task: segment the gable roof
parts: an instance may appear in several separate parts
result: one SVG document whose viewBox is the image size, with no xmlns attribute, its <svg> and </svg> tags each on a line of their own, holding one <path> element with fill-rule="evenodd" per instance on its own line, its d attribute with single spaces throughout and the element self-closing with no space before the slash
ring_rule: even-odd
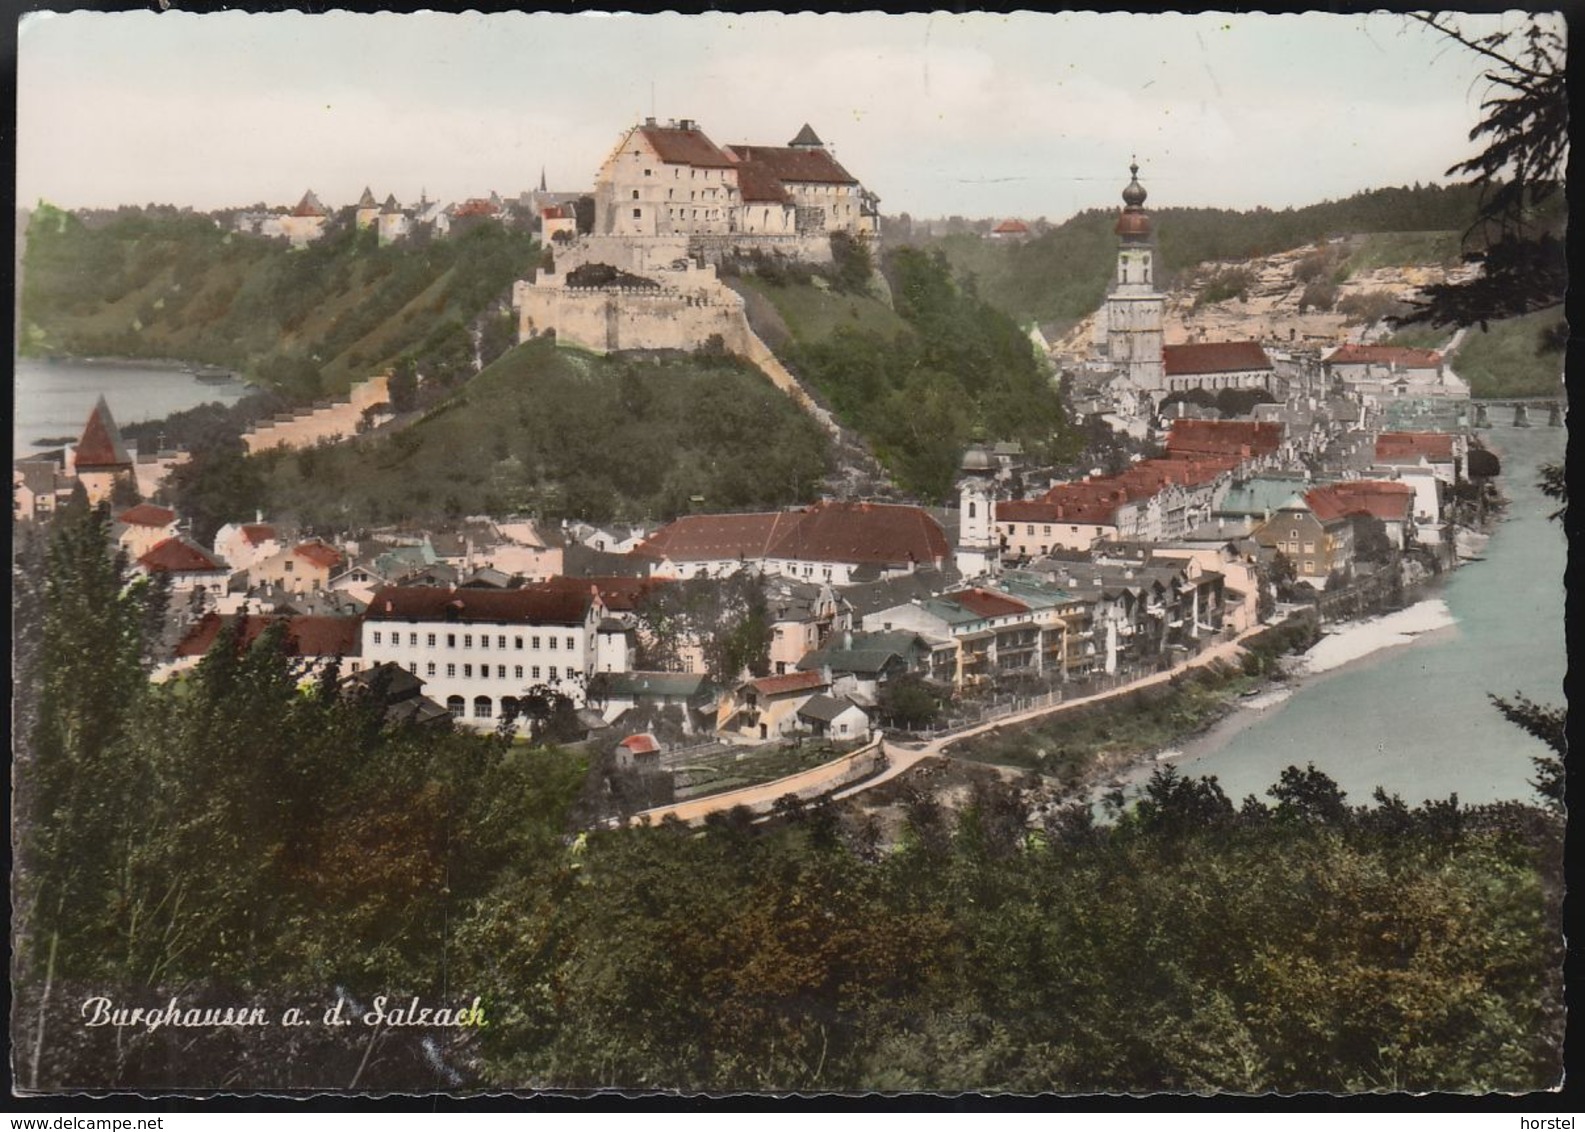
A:
<svg viewBox="0 0 1585 1132">
<path fill-rule="evenodd" d="M 572 577 L 557 575 L 527 588 L 549 592 L 588 595 L 592 589 L 597 590 L 607 610 L 614 613 L 633 611 L 650 592 L 665 583 L 645 577 L 601 575 L 582 577 Z"/>
<path fill-rule="evenodd" d="M 116 516 L 116 521 L 131 526 L 143 526 L 157 528 L 165 527 L 175 522 L 177 513 L 173 510 L 146 503 L 139 503 Z"/>
<path fill-rule="evenodd" d="M 225 616 L 210 612 L 199 619 L 176 646 L 175 656 L 179 658 L 202 656 L 209 651 L 225 625 L 236 624 L 238 648 L 247 649 L 273 624 L 284 621 L 287 629 L 282 643 L 288 655 L 302 657 L 361 656 L 360 618 L 313 615 L 276 616 L 261 614 Z"/>
<path fill-rule="evenodd" d="M 943 599 L 954 603 L 980 618 L 986 619 L 1029 612 L 1029 606 L 1006 595 L 978 587 L 943 595 Z"/>
<path fill-rule="evenodd" d="M 755 691 L 762 695 L 770 696 L 816 690 L 828 686 L 828 682 L 821 671 L 802 671 L 760 678 L 745 682 L 746 686 L 752 687 Z"/>
<path fill-rule="evenodd" d="M 178 536 L 162 540 L 137 560 L 138 564 L 150 572 L 181 573 L 221 573 L 228 572 L 228 567 L 199 547 Z"/>
<path fill-rule="evenodd" d="M 1375 460 L 1385 463 L 1417 463 L 1422 456 L 1431 463 L 1451 463 L 1454 457 L 1454 436 L 1448 433 L 1420 432 L 1383 432 L 1377 438 L 1375 444 Z"/>
<path fill-rule="evenodd" d="M 1025 223 L 1017 219 L 1006 219 L 994 227 L 993 233 L 1012 234 L 1028 234 L 1029 228 Z"/>
<path fill-rule="evenodd" d="M 758 166 L 780 182 L 836 184 L 858 184 L 856 180 L 824 148 L 788 147 L 776 147 L 742 144 L 734 144 L 726 147 L 726 152 L 739 168 L 747 165 Z"/>
<path fill-rule="evenodd" d="M 1191 454 L 1260 456 L 1274 453 L 1281 447 L 1286 427 L 1281 421 L 1178 419 L 1171 423 L 1166 444 L 1167 454 L 1180 457 Z"/>
<path fill-rule="evenodd" d="M 661 747 L 655 737 L 647 733 L 641 733 L 628 736 L 616 745 L 627 750 L 632 754 L 639 755 L 659 754 Z"/>
<path fill-rule="evenodd" d="M 653 149 L 662 162 L 708 168 L 726 168 L 732 166 L 733 159 L 699 129 L 645 124 L 635 129 Z"/>
<path fill-rule="evenodd" d="M 316 567 L 335 569 L 343 562 L 343 556 L 340 551 L 317 539 L 298 544 L 292 551 L 294 557 L 303 559 Z"/>
<path fill-rule="evenodd" d="M 243 524 L 238 528 L 244 540 L 251 545 L 257 546 L 269 541 L 275 540 L 277 536 L 275 528 L 271 525 L 255 523 L 253 524 Z"/>
<path fill-rule="evenodd" d="M 1369 345 L 1350 343 L 1340 346 L 1325 358 L 1327 364 L 1370 364 L 1395 365 L 1404 368 L 1435 368 L 1441 364 L 1441 355 L 1433 350 L 1387 345 Z"/>
<path fill-rule="evenodd" d="M 833 721 L 846 711 L 857 708 L 856 704 L 846 697 L 835 697 L 819 694 L 810 698 L 796 713 L 800 717 L 828 723 Z"/>
<path fill-rule="evenodd" d="M 122 436 L 112 417 L 105 397 L 101 394 L 90 414 L 77 446 L 74 459 L 78 471 L 100 468 L 130 466 L 132 462 Z"/>
<path fill-rule="evenodd" d="M 1273 370 L 1273 364 L 1259 343 L 1254 341 L 1236 342 L 1206 342 L 1163 346 L 1163 357 L 1166 374 L 1170 376 L 1196 375 L 1257 370 Z"/>
<path fill-rule="evenodd" d="M 1414 489 L 1408 485 L 1387 481 L 1372 481 L 1358 480 L 1338 482 L 1313 489 L 1304 497 L 1318 517 L 1324 520 L 1346 515 L 1362 514 L 1390 522 L 1403 522 L 1411 515 L 1415 494 Z"/>
<path fill-rule="evenodd" d="M 498 622 L 532 624 L 581 625 L 587 617 L 593 595 L 588 589 L 559 591 L 536 588 L 512 590 L 454 590 L 430 586 L 386 586 L 375 592 L 370 601 L 365 615 L 368 620 L 401 620 L 475 622 Z"/>
</svg>

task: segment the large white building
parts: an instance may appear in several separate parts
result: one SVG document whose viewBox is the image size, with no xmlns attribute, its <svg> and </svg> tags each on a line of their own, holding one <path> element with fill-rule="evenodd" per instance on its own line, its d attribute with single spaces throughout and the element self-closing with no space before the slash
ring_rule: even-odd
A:
<svg viewBox="0 0 1585 1132">
<path fill-rule="evenodd" d="M 378 590 L 369 604 L 361 630 L 362 657 L 366 667 L 390 661 L 425 680 L 425 694 L 447 707 L 455 718 L 484 729 L 494 728 L 503 713 L 511 710 L 529 688 L 542 685 L 567 695 L 578 707 L 583 705 L 587 681 L 598 668 L 604 607 L 593 588 L 587 592 L 569 587 L 542 587 L 514 590 L 456 589 L 392 586 Z"/>
</svg>

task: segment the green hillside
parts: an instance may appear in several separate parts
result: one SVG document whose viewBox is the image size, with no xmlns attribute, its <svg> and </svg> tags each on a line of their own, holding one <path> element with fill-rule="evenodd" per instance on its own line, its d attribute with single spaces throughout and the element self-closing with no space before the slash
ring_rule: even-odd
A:
<svg viewBox="0 0 1585 1132">
<path fill-rule="evenodd" d="M 787 366 L 812 386 L 844 425 L 860 434 L 904 490 L 926 500 L 941 500 L 950 494 L 963 450 L 975 438 L 1017 441 L 1039 461 L 1071 459 L 1079 443 L 1068 426 L 1057 390 L 1026 336 L 1013 320 L 958 282 L 946 257 L 904 247 L 885 250 L 880 267 L 895 304 L 891 308 L 864 289 L 820 285 L 809 279 L 745 276 L 739 285 L 748 298 L 750 319 Z M 840 266 L 831 278 L 843 278 Z"/>
<path fill-rule="evenodd" d="M 1483 398 L 1561 395 L 1567 329 L 1561 305 L 1517 318 L 1494 322 L 1485 330 L 1472 326 L 1450 360 L 1455 372 L 1470 385 L 1473 397 Z"/>
<path fill-rule="evenodd" d="M 1298 247 L 1326 237 L 1343 234 L 1387 234 L 1388 238 L 1371 238 L 1344 268 L 1349 273 L 1387 265 L 1448 261 L 1459 254 L 1459 237 L 1474 217 L 1477 195 L 1473 187 L 1432 185 L 1381 189 L 1298 209 L 1237 211 L 1224 209 L 1151 208 L 1165 283 L 1178 273 L 1205 261 L 1254 257 Z M 1114 209 L 1081 212 L 1045 234 L 1023 243 L 995 242 L 967 232 L 920 241 L 920 246 L 942 251 L 957 273 L 973 280 L 980 296 L 1020 321 L 1072 322 L 1098 308 L 1115 265 Z"/>
<path fill-rule="evenodd" d="M 264 471 L 264 505 L 273 514 L 332 529 L 483 513 L 535 512 L 548 519 L 668 518 L 692 510 L 771 508 L 812 499 L 828 461 L 828 439 L 822 429 L 745 362 L 702 355 L 658 361 L 599 357 L 540 340 L 511 349 L 408 429 L 329 448 L 270 454 L 248 460 Z"/>
<path fill-rule="evenodd" d="M 225 232 L 206 216 L 127 209 L 106 223 L 89 226 L 75 216 L 45 205 L 31 217 L 23 269 L 21 349 L 25 354 L 177 358 L 232 367 L 301 401 L 344 390 L 354 381 L 378 371 L 445 328 L 468 326 L 506 297 L 510 284 L 538 263 L 541 250 L 529 235 L 487 223 L 456 237 L 380 247 L 372 230 L 357 231 L 344 217 L 331 221 L 325 238 L 296 251 L 281 242 Z"/>
</svg>

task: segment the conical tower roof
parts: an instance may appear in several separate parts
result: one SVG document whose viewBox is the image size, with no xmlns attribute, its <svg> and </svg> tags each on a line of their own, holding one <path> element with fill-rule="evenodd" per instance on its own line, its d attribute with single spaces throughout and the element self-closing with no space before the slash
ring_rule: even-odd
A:
<svg viewBox="0 0 1585 1132">
<path fill-rule="evenodd" d="M 788 144 L 789 148 L 798 147 L 823 147 L 824 143 L 819 138 L 808 123 L 805 123 L 800 131 Z"/>
<path fill-rule="evenodd" d="M 112 417 L 105 398 L 101 394 L 89 417 L 75 451 L 74 463 L 79 472 L 85 470 L 130 467 L 132 462 L 122 436 Z"/>
<path fill-rule="evenodd" d="M 372 194 L 371 188 L 366 186 L 358 202 L 357 208 L 361 209 L 377 207 L 377 203 Z"/>
</svg>

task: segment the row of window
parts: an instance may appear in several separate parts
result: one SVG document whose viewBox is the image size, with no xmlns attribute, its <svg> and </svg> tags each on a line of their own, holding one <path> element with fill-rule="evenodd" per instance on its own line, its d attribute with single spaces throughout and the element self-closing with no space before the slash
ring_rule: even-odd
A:
<svg viewBox="0 0 1585 1132">
<path fill-rule="evenodd" d="M 477 665 L 477 679 L 491 679 L 491 666 L 485 664 Z M 475 665 L 466 663 L 461 665 L 463 679 L 475 679 Z M 536 665 L 527 667 L 528 679 L 537 681 L 541 679 L 542 667 Z M 447 678 L 457 679 L 458 664 L 449 662 L 445 667 L 445 674 Z M 560 668 L 556 666 L 548 666 L 548 680 L 555 681 L 560 680 Z M 437 676 L 437 662 L 426 662 L 425 675 L 431 677 Z M 507 679 L 507 665 L 496 665 L 494 672 L 497 679 Z M 513 679 L 521 680 L 525 678 L 525 666 L 517 665 L 513 667 Z M 416 675 L 418 670 L 417 662 L 408 663 L 409 671 Z M 566 673 L 571 676 L 575 670 L 569 666 Z"/>
<path fill-rule="evenodd" d="M 1009 536 L 1016 536 L 1016 524 L 1009 523 L 1005 524 L 1006 532 Z M 1026 536 L 1034 536 L 1036 533 L 1035 524 L 1026 524 Z M 1043 534 L 1049 537 L 1052 533 L 1052 525 L 1043 525 Z M 1070 533 L 1077 533 L 1080 528 L 1076 525 L 1070 525 Z"/>
<path fill-rule="evenodd" d="M 398 631 L 373 630 L 372 643 L 379 646 L 384 642 L 383 638 L 388 635 L 390 645 L 398 646 L 402 645 L 402 633 Z M 560 640 L 564 640 L 566 651 L 576 650 L 576 636 L 570 635 L 560 638 L 554 635 L 542 638 L 548 642 L 548 649 L 554 651 L 558 649 Z M 533 635 L 527 638 L 520 636 L 513 636 L 513 648 L 520 650 L 525 649 L 525 638 L 531 650 L 541 650 L 542 636 Z M 475 648 L 475 634 L 460 634 L 463 648 Z M 478 648 L 490 649 L 492 638 L 489 634 L 478 634 Z M 451 649 L 458 647 L 458 634 L 447 632 L 445 647 Z M 425 633 L 425 647 L 437 648 L 438 633 Z M 494 636 L 495 648 L 506 650 L 508 637 L 503 634 Z M 409 631 L 407 643 L 410 647 L 418 647 L 420 633 Z"/>
</svg>

